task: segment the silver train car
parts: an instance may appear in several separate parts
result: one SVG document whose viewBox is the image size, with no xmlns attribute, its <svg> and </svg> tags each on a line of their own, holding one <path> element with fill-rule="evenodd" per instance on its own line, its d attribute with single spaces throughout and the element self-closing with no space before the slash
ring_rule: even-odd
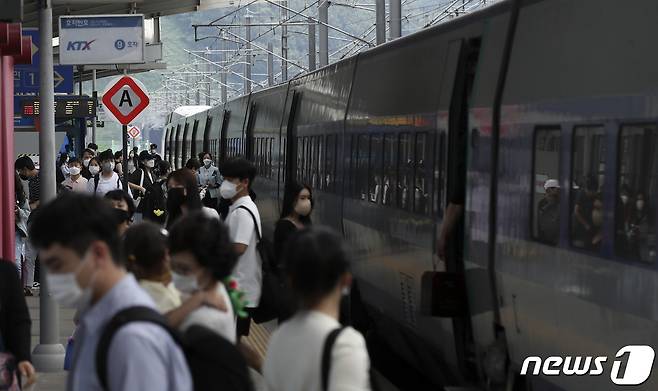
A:
<svg viewBox="0 0 658 391">
<path fill-rule="evenodd" d="M 241 154 L 254 162 L 259 172 L 254 185 L 266 235 L 271 235 L 280 212 L 285 185 L 293 179 L 312 185 L 315 199 L 314 223 L 326 225 L 342 233 L 354 249 L 356 286 L 351 304 L 357 326 L 371 329 L 431 387 L 467 385 L 491 389 L 540 390 L 619 390 L 636 370 L 637 358 L 621 348 L 630 345 L 658 346 L 658 283 L 655 224 L 658 219 L 658 60 L 656 49 L 658 2 L 652 0 L 511 0 L 380 46 L 275 87 L 247 95 L 193 116 L 166 123 L 165 158 L 177 169 L 200 151 L 210 151 L 218 162 Z M 464 191 L 464 213 L 450 239 L 445 260 L 438 259 L 436 238 L 452 195 Z M 633 389 L 658 390 L 658 378 L 650 376 Z M 567 358 L 582 357 L 578 374 L 571 374 Z M 549 178 L 557 181 L 560 189 L 550 197 L 544 185 Z M 595 357 L 606 357 L 600 372 L 594 368 Z"/>
</svg>

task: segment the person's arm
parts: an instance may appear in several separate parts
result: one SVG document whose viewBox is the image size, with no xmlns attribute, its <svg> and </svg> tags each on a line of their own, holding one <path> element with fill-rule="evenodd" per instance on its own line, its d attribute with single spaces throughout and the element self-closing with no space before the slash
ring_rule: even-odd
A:
<svg viewBox="0 0 658 391">
<path fill-rule="evenodd" d="M 583 215 L 582 213 L 582 209 L 579 204 L 576 204 L 574 209 L 574 213 L 577 221 L 578 221 L 588 232 L 591 228 L 587 220 Z"/>
<path fill-rule="evenodd" d="M 165 316 L 172 327 L 177 328 L 179 327 L 191 312 L 204 305 L 212 306 L 222 311 L 227 311 L 226 300 L 214 289 L 207 291 L 199 291 L 183 302 L 181 306 L 166 313 Z"/>
<path fill-rule="evenodd" d="M 456 225 L 463 213 L 464 205 L 460 204 L 449 203 L 445 214 L 443 223 L 441 227 L 438 240 L 437 249 L 438 254 L 441 259 L 445 259 L 446 245 L 447 241 L 454 230 Z"/>
<path fill-rule="evenodd" d="M 247 249 L 252 237 L 255 233 L 254 221 L 249 211 L 239 208 L 233 212 L 237 214 L 231 221 L 231 225 L 229 228 L 233 243 L 233 247 L 238 256 L 239 256 L 245 253 Z"/>
</svg>

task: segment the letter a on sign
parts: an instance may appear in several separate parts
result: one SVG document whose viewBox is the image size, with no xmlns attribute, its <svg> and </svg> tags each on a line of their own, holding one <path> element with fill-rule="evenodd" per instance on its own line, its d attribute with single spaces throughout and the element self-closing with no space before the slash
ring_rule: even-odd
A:
<svg viewBox="0 0 658 391">
<path fill-rule="evenodd" d="M 119 108 L 123 107 L 123 104 L 126 103 L 131 107 L 133 106 L 130 96 L 129 92 L 126 90 L 125 89 L 122 93 L 121 99 L 119 103 Z"/>
<path fill-rule="evenodd" d="M 114 119 L 121 124 L 126 125 L 133 121 L 149 104 L 149 98 L 145 88 L 138 80 L 128 76 L 124 76 L 109 85 L 103 96 L 102 101 L 109 117 Z"/>
</svg>

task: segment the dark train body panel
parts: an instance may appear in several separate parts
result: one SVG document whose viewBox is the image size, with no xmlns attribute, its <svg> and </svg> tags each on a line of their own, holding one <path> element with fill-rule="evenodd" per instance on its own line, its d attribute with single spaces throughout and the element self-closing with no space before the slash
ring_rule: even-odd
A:
<svg viewBox="0 0 658 391">
<path fill-rule="evenodd" d="M 168 123 L 165 134 L 165 158 L 180 166 L 186 124 L 190 145 L 212 151 L 218 163 L 231 156 L 243 155 L 255 162 L 259 175 L 254 186 L 266 236 L 270 235 L 279 216 L 284 189 L 293 178 L 313 186 L 315 202 L 314 223 L 329 226 L 342 233 L 353 248 L 359 297 L 380 336 L 433 385 L 487 383 L 495 371 L 486 363 L 494 352 L 509 358 L 510 374 L 517 374 L 527 356 L 609 356 L 604 376 L 531 376 L 520 379 L 529 390 L 615 389 L 609 375 L 616 351 L 627 344 L 658 346 L 658 296 L 655 225 L 658 217 L 658 66 L 652 38 L 657 32 L 658 2 L 643 0 L 624 5 L 614 0 L 521 0 L 516 31 L 509 29 L 516 3 L 508 0 L 448 23 L 399 39 L 278 86 L 241 97 L 192 117 Z M 464 315 L 432 316 L 423 305 L 438 296 L 421 283 L 426 275 L 458 275 L 465 283 Z M 447 205 L 465 185 L 465 212 L 445 261 L 437 260 L 436 238 Z M 550 238 L 545 237 L 545 180 L 555 179 L 560 183 L 559 202 L 551 209 L 554 232 Z M 619 202 L 623 191 L 646 203 L 645 221 L 634 226 L 629 217 L 642 215 Z M 589 208 L 590 231 L 584 233 L 575 211 Z M 637 389 L 656 389 L 657 381 L 651 378 Z M 466 164 L 466 181 L 459 181 L 459 164 Z M 499 157 L 496 171 L 490 168 L 495 151 Z M 509 63 L 504 59 L 506 44 L 511 44 Z M 505 83 L 500 82 L 504 64 L 508 64 Z M 596 182 L 596 189 L 586 192 L 589 182 Z M 495 211 L 495 230 L 489 229 Z"/>
</svg>

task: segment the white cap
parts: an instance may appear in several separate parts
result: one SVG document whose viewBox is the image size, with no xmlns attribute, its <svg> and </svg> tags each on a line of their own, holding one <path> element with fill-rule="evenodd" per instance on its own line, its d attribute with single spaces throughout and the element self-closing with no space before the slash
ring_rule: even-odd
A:
<svg viewBox="0 0 658 391">
<path fill-rule="evenodd" d="M 544 187 L 545 190 L 551 188 L 560 188 L 559 181 L 555 179 L 549 179 L 545 182 Z"/>
</svg>

